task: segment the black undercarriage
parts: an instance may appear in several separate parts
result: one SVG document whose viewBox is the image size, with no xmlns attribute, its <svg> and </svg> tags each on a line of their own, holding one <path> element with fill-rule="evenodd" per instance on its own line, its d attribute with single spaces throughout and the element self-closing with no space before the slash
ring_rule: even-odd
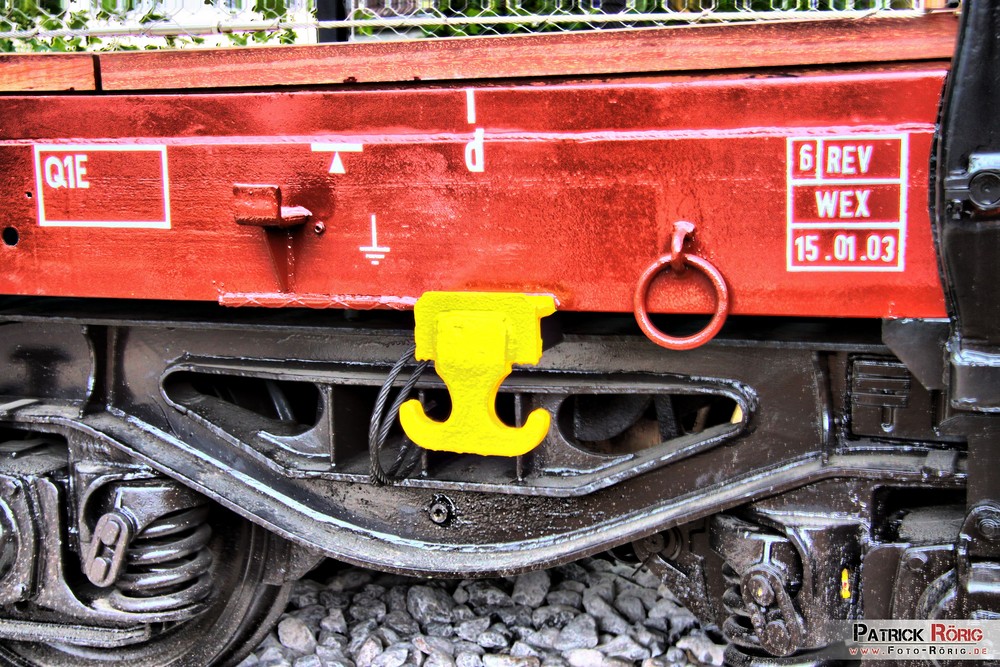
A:
<svg viewBox="0 0 1000 667">
<path fill-rule="evenodd" d="M 537 367 L 517 370 L 500 390 L 497 412 L 513 426 L 536 406 L 549 409 L 554 424 L 542 445 L 522 458 L 488 457 L 419 450 L 394 426 L 377 452 L 391 483 L 373 484 L 368 428 L 387 370 L 410 346 L 412 322 L 405 314 L 232 311 L 212 306 L 19 299 L 4 303 L 2 400 L 5 559 L 1 584 L 7 611 L 0 636 L 43 644 L 72 631 L 67 655 L 113 655 L 185 635 L 176 627 L 208 627 L 226 590 L 232 550 L 218 538 L 242 524 L 241 540 L 256 538 L 269 567 L 255 585 L 278 590 L 325 555 L 383 570 L 432 576 L 508 574 L 548 566 L 629 544 L 706 623 L 718 626 L 730 641 L 730 660 L 737 663 L 773 656 L 794 656 L 790 665 L 822 661 L 827 621 L 857 618 L 968 618 L 972 612 L 997 608 L 993 582 L 1000 574 L 983 526 L 1000 515 L 995 504 L 972 497 L 978 475 L 970 466 L 990 440 L 993 420 L 957 412 L 948 405 L 939 363 L 910 368 L 899 359 L 918 356 L 948 334 L 948 322 L 734 319 L 714 343 L 684 354 L 664 354 L 642 337 L 629 317 L 559 315 L 559 334 Z M 448 415 L 448 393 L 430 371 L 416 383 L 415 392 L 431 415 Z M 663 327 L 698 326 L 679 319 Z"/>
</svg>

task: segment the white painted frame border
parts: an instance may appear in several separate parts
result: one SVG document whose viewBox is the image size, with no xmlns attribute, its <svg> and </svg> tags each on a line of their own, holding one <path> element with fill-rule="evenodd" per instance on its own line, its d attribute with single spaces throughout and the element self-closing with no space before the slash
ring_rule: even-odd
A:
<svg viewBox="0 0 1000 667">
<path fill-rule="evenodd" d="M 96 144 L 33 144 L 37 206 L 38 210 L 38 225 L 44 227 L 132 228 L 145 229 L 171 229 L 171 223 L 168 166 L 166 145 L 118 145 Z M 78 221 L 56 220 L 47 219 L 45 210 L 43 188 L 43 175 L 41 167 L 41 154 L 45 152 L 57 152 L 64 153 L 73 151 L 86 152 L 104 151 L 135 152 L 160 152 L 162 177 L 164 211 L 163 220 L 131 221 L 85 220 Z"/>
</svg>

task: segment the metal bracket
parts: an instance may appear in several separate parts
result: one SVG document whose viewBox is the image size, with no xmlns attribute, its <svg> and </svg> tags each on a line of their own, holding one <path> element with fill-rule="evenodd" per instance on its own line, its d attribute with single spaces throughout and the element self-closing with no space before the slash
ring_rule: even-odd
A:
<svg viewBox="0 0 1000 667">
<path fill-rule="evenodd" d="M 750 619 L 763 647 L 774 655 L 785 656 L 791 655 L 803 645 L 806 633 L 804 621 L 796 609 L 791 596 L 788 592 L 784 575 L 771 564 L 760 564 L 753 567 L 744 574 L 742 580 L 742 596 L 745 607 L 750 613 Z"/>
<path fill-rule="evenodd" d="M 114 583 L 118 578 L 125 564 L 126 552 L 135 532 L 132 522 L 124 513 L 115 510 L 101 516 L 95 528 L 93 538 L 83 557 L 83 569 L 89 580 L 98 587 L 107 587 Z"/>
<path fill-rule="evenodd" d="M 980 211 L 989 211 L 1000 207 L 1000 153 L 976 153 L 969 156 L 967 171 L 950 174 L 944 178 L 945 197 L 952 208 L 951 214 L 954 219 L 961 219 L 961 206 L 967 201 Z"/>
<path fill-rule="evenodd" d="M 283 206 L 281 188 L 276 185 L 246 184 L 233 184 L 234 200 L 234 218 L 236 223 L 242 225 L 279 228 L 287 228 L 302 224 L 309 220 L 312 214 L 308 209 L 300 206 Z"/>
<path fill-rule="evenodd" d="M 148 639 L 153 635 L 150 625 L 138 625 L 124 628 L 110 627 L 96 627 L 81 625 L 27 621 L 10 619 L 0 619 L 0 638 L 7 640 L 59 643 L 100 648 L 115 648 L 134 644 Z"/>
<path fill-rule="evenodd" d="M 301 230 L 296 228 L 311 219 L 312 212 L 302 206 L 283 206 L 282 201 L 282 193 L 279 186 L 263 184 L 233 184 L 234 202 L 234 220 L 239 225 L 261 227 L 264 231 L 264 237 L 281 292 L 287 292 L 291 289 L 295 266 L 295 254 L 293 250 L 293 238 Z M 317 230 L 321 227 L 321 223 L 317 223 Z"/>
<path fill-rule="evenodd" d="M 958 618 L 975 618 L 981 609 L 993 610 L 1000 595 L 1000 529 L 1000 504 L 990 501 L 975 505 L 967 515 L 955 547 L 957 610 Z"/>
</svg>

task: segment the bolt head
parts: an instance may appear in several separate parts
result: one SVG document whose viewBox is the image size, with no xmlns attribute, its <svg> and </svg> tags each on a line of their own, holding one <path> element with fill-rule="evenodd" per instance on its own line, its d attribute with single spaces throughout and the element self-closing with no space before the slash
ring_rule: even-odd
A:
<svg viewBox="0 0 1000 667">
<path fill-rule="evenodd" d="M 921 571 L 928 562 L 928 558 L 926 554 L 921 552 L 917 552 L 910 554 L 906 561 L 906 565 L 909 570 L 915 572 Z"/>
<path fill-rule="evenodd" d="M 116 521 L 108 521 L 102 526 L 100 538 L 101 542 L 106 545 L 113 545 L 118 539 L 121 532 L 121 527 Z"/>
<path fill-rule="evenodd" d="M 1000 539 L 1000 514 L 992 511 L 988 511 L 978 518 L 976 525 L 978 532 L 986 539 L 992 542 Z"/>
<path fill-rule="evenodd" d="M 751 577 L 748 583 L 751 595 L 755 602 L 766 608 L 774 602 L 775 596 L 773 589 L 765 576 L 758 574 Z"/>
<path fill-rule="evenodd" d="M 997 207 L 1000 203 L 1000 173 L 990 170 L 976 173 L 971 180 L 969 186 L 970 197 L 975 205 L 981 209 L 988 209 Z"/>
<path fill-rule="evenodd" d="M 438 501 L 431 505 L 428 511 L 431 521 L 439 525 L 444 525 L 451 519 L 451 508 L 446 502 Z"/>
<path fill-rule="evenodd" d="M 769 644 L 776 648 L 784 649 L 788 644 L 790 637 L 786 626 L 784 622 L 780 620 L 775 620 L 768 623 L 765 629 L 765 635 Z"/>
<path fill-rule="evenodd" d="M 94 559 L 91 563 L 87 573 L 90 580 L 96 584 L 101 585 L 106 579 L 110 571 L 111 565 L 111 561 L 105 557 L 99 557 Z"/>
<path fill-rule="evenodd" d="M 666 541 L 662 533 L 658 533 L 645 538 L 643 545 L 651 554 L 657 554 L 663 551 L 666 546 Z"/>
</svg>

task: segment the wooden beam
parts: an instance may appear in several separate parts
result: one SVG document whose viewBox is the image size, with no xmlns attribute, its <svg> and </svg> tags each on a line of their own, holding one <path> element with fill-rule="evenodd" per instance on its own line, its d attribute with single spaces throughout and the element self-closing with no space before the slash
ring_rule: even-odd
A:
<svg viewBox="0 0 1000 667">
<path fill-rule="evenodd" d="M 0 55 L 0 92 L 73 91 L 92 91 L 96 89 L 95 70 L 95 55 L 85 54 L 40 54 L 22 55 L 6 54 Z"/>
<path fill-rule="evenodd" d="M 459 38 L 281 47 L 116 53 L 99 55 L 103 89 L 111 90 L 187 89 L 325 85 L 350 83 L 461 80 L 466 79 L 602 75 L 885 62 L 951 58 L 959 22 L 954 12 L 940 12 L 913 18 L 879 18 L 704 26 L 480 38 Z"/>
<path fill-rule="evenodd" d="M 668 28 L 479 38 L 462 38 L 301 46 L 87 54 L 0 54 L 0 92 L 96 90 L 95 58 L 98 64 L 102 90 L 133 90 L 330 85 L 374 82 L 441 81 L 470 79 L 631 74 L 906 61 L 951 58 L 957 31 L 957 16 L 951 12 L 939 12 L 912 19 L 882 18 Z"/>
</svg>

